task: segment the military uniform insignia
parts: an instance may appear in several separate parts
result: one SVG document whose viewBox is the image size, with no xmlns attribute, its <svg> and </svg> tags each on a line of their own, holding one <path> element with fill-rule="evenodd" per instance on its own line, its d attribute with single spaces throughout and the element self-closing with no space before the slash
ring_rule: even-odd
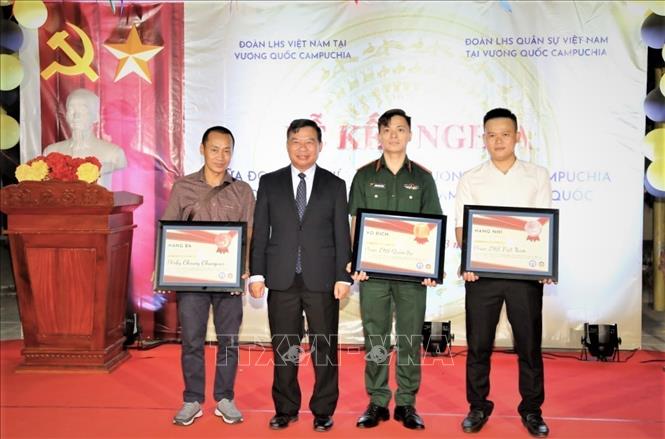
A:
<svg viewBox="0 0 665 439">
<path fill-rule="evenodd" d="M 411 161 L 411 163 L 415 165 L 425 172 L 429 174 L 433 173 L 427 168 L 416 162 Z"/>
<path fill-rule="evenodd" d="M 372 160 L 371 162 L 367 163 L 359 168 L 358 167 L 358 171 L 359 171 L 368 167 L 374 167 L 376 171 L 378 171 L 380 167 L 380 159 L 376 159 L 378 160 Z"/>
<path fill-rule="evenodd" d="M 385 189 L 385 183 L 383 183 L 369 182 L 369 187 L 374 188 L 381 189 Z"/>
<path fill-rule="evenodd" d="M 414 191 L 419 189 L 420 188 L 419 185 L 418 185 L 414 183 L 407 183 L 403 185 L 404 188 L 408 190 L 414 190 Z"/>
</svg>

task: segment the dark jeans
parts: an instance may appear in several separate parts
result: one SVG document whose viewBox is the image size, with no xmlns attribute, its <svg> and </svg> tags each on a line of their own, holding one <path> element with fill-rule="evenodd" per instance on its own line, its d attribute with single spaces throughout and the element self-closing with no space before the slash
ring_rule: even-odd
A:
<svg viewBox="0 0 665 439">
<path fill-rule="evenodd" d="M 234 383 L 237 370 L 238 356 L 238 333 L 242 318 L 243 312 L 241 296 L 224 293 L 181 292 L 177 294 L 178 314 L 181 326 L 182 349 L 181 354 L 181 363 L 185 386 L 183 397 L 184 402 L 192 402 L 197 401 L 202 403 L 205 399 L 205 372 L 204 349 L 210 305 L 213 305 L 213 317 L 218 343 L 216 362 L 216 369 L 213 395 L 216 401 L 234 398 Z"/>
</svg>

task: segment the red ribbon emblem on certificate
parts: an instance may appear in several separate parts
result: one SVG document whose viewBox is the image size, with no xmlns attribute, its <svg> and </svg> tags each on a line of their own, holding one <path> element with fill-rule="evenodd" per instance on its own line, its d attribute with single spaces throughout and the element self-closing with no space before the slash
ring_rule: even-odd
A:
<svg viewBox="0 0 665 439">
<path fill-rule="evenodd" d="M 235 232 L 226 232 L 217 234 L 214 238 L 214 242 L 217 247 L 217 253 L 222 253 L 224 254 L 229 252 L 228 248 L 230 245 L 234 234 L 235 236 Z"/>
<path fill-rule="evenodd" d="M 527 234 L 527 240 L 532 241 L 539 241 L 539 236 L 542 230 L 542 223 L 537 220 L 532 220 L 534 221 L 529 221 L 524 224 L 524 230 Z"/>
<path fill-rule="evenodd" d="M 424 244 L 424 243 L 428 242 L 429 235 L 431 230 L 428 224 L 422 223 L 413 225 L 413 234 L 415 237 L 415 241 L 420 244 Z"/>
</svg>

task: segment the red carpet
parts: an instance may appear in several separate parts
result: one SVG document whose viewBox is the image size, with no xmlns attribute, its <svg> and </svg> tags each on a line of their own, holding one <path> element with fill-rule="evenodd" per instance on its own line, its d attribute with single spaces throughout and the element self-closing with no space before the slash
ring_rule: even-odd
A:
<svg viewBox="0 0 665 439">
<path fill-rule="evenodd" d="M 214 403 L 208 392 L 204 416 L 188 427 L 178 427 L 171 424 L 172 417 L 181 404 L 182 380 L 180 373 L 178 345 L 166 345 L 147 351 L 131 351 L 132 358 L 111 374 L 15 374 L 14 370 L 20 361 L 21 341 L 0 342 L 1 392 L 0 437 L 5 438 L 205 438 L 260 437 L 284 438 L 303 437 L 340 438 L 432 437 L 461 438 L 529 438 L 516 412 L 518 401 L 516 356 L 497 352 L 493 357 L 491 397 L 496 405 L 494 414 L 481 432 L 474 435 L 464 435 L 459 425 L 467 409 L 464 388 L 464 356 L 424 358 L 423 381 L 416 405 L 426 424 L 425 431 L 410 431 L 391 419 L 372 430 L 360 430 L 355 427 L 356 418 L 368 404 L 363 385 L 363 351 L 346 351 L 341 354 L 340 379 L 341 394 L 333 429 L 325 434 L 312 431 L 312 416 L 307 409 L 313 375 L 310 363 L 301 367 L 300 378 L 303 395 L 303 409 L 299 421 L 283 431 L 271 431 L 267 425 L 273 411 L 270 393 L 272 375 L 271 354 L 255 347 L 243 349 L 236 387 L 236 401 L 246 420 L 240 425 L 227 425 L 213 415 Z M 665 353 L 638 351 L 625 363 L 578 362 L 576 352 L 546 354 L 545 364 L 547 396 L 543 411 L 551 430 L 550 438 L 664 438 L 665 420 L 663 398 Z M 212 377 L 214 346 L 206 349 L 208 377 Z M 631 354 L 622 351 L 622 361 Z"/>
</svg>

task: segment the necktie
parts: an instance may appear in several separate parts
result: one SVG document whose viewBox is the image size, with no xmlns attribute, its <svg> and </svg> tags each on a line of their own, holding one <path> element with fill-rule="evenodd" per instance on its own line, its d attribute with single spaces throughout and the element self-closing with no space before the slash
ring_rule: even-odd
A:
<svg viewBox="0 0 665 439">
<path fill-rule="evenodd" d="M 300 179 L 296 192 L 296 205 L 300 221 L 302 221 L 306 206 L 306 188 L 305 173 L 299 173 L 298 176 Z M 299 246 L 298 248 L 295 273 L 302 273 L 301 252 L 301 247 Z"/>
</svg>

